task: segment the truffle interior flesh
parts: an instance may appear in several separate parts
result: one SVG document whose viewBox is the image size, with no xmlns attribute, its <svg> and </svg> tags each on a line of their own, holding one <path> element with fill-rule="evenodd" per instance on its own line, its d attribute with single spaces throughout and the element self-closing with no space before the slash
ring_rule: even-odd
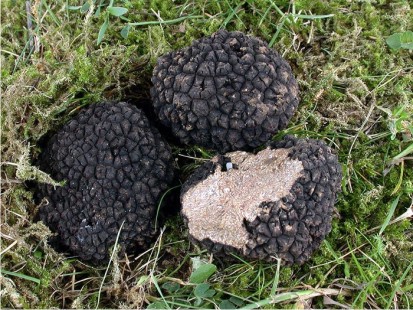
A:
<svg viewBox="0 0 413 310">
<path fill-rule="evenodd" d="M 182 197 L 182 212 L 187 219 L 190 236 L 198 240 L 209 239 L 214 242 L 230 246 L 242 251 L 249 238 L 249 234 L 244 224 L 244 219 L 251 222 L 261 213 L 270 211 L 262 207 L 262 202 L 276 202 L 288 194 L 292 186 L 302 174 L 303 168 L 301 161 L 288 158 L 288 149 L 271 149 L 267 148 L 255 155 L 244 152 L 234 152 L 227 154 L 235 168 L 225 171 L 217 169 L 207 178 L 189 189 Z"/>
</svg>

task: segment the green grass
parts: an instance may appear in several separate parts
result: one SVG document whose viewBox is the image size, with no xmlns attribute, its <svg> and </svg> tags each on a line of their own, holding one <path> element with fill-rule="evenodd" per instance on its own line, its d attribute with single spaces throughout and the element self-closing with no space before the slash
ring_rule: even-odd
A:
<svg viewBox="0 0 413 310">
<path fill-rule="evenodd" d="M 2 1 L 1 16 L 1 274 L 1 307 L 46 308 L 55 307 L 100 308 L 175 307 L 268 308 L 344 308 L 410 308 L 413 304 L 413 227 L 411 219 L 413 187 L 413 64 L 411 50 L 404 48 L 392 49 L 386 44 L 387 37 L 413 30 L 412 9 L 409 0 L 384 1 L 260 0 L 191 1 L 135 0 L 113 1 L 112 6 L 128 10 L 108 9 L 109 1 L 89 1 L 90 8 L 68 9 L 65 1 L 32 1 L 29 19 L 24 1 Z M 181 219 L 177 215 L 167 218 L 160 236 L 152 248 L 139 256 L 118 257 L 115 250 L 109 266 L 96 268 L 56 252 L 46 243 L 51 232 L 41 223 L 33 221 L 39 206 L 35 204 L 30 184 L 37 181 L 54 182 L 33 165 L 45 140 L 83 106 L 101 100 L 128 100 L 143 108 L 149 95 L 151 72 L 157 57 L 168 51 L 189 45 L 194 40 L 219 29 L 238 30 L 263 38 L 288 59 L 299 82 L 302 96 L 300 106 L 289 127 L 273 138 L 278 139 L 287 133 L 324 140 L 337 151 L 344 173 L 341 193 L 336 204 L 337 212 L 330 235 L 308 263 L 302 266 L 285 266 L 260 262 L 247 262 L 235 256 L 232 262 L 223 261 L 190 244 Z M 183 183 L 191 172 L 214 153 L 196 147 L 173 149 Z M 99 32 L 107 19 L 107 28 L 97 45 Z M 171 188 L 164 198 L 177 193 L 180 188 Z M 72 6 L 82 6 L 84 1 L 75 1 Z"/>
</svg>

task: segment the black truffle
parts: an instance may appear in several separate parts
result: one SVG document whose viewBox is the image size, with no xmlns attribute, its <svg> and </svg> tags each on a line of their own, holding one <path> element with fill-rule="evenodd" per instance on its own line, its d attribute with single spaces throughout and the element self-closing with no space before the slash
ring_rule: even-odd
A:
<svg viewBox="0 0 413 310">
<path fill-rule="evenodd" d="M 288 135 L 284 140 L 269 145 L 269 147 L 255 154 L 239 151 L 217 156 L 196 170 L 183 186 L 181 194 L 182 214 L 189 229 L 190 240 L 200 244 L 218 255 L 238 254 L 250 259 L 260 259 L 274 262 L 278 257 L 286 264 L 296 263 L 301 264 L 308 260 L 330 231 L 335 200 L 340 189 L 341 168 L 336 157 L 324 142 L 308 139 L 297 139 Z"/>
<path fill-rule="evenodd" d="M 221 30 L 210 36 L 193 42 L 192 46 L 176 51 L 171 52 L 159 58 L 153 72 L 151 94 L 155 110 L 161 122 L 172 129 L 173 134 L 186 144 L 195 144 L 225 152 L 232 150 L 244 150 L 257 147 L 268 141 L 274 133 L 285 128 L 298 105 L 298 86 L 289 65 L 279 54 L 258 38 L 247 36 L 240 32 L 229 32 Z"/>
<path fill-rule="evenodd" d="M 173 178 L 172 157 L 169 146 L 163 141 L 157 129 L 151 126 L 147 118 L 138 108 L 125 102 L 115 103 L 92 104 L 83 110 L 52 137 L 39 160 L 40 167 L 55 179 L 61 181 L 65 180 L 64 186 L 54 188 L 46 184 L 39 184 L 40 197 L 45 197 L 48 203 L 39 210 L 39 217 L 54 232 L 58 232 L 57 241 L 59 246 L 86 261 L 97 263 L 107 260 L 110 247 L 114 245 L 118 234 L 122 251 L 139 252 L 147 248 L 155 235 L 154 224 L 155 212 L 160 196 Z"/>
</svg>

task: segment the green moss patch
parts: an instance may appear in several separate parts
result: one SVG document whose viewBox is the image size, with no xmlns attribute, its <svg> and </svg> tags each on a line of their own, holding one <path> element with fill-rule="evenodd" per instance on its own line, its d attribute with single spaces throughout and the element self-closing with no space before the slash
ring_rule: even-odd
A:
<svg viewBox="0 0 413 310">
<path fill-rule="evenodd" d="M 412 207 L 413 181 L 412 145 L 413 141 L 413 64 L 411 51 L 407 49 L 390 49 L 385 40 L 391 35 L 413 29 L 412 8 L 408 0 L 386 1 L 248 1 L 118 1 L 113 5 L 129 9 L 123 17 L 108 16 L 108 1 L 88 1 L 91 6 L 86 10 L 68 8 L 65 1 L 32 1 L 27 9 L 24 2 L 9 0 L 1 5 L 1 36 L 1 226 L 1 302 L 3 307 L 44 308 L 57 307 L 72 308 L 184 307 L 188 308 L 239 307 L 290 308 L 304 307 L 409 308 L 413 303 L 413 227 L 411 218 L 391 224 L 393 220 Z M 278 139 L 287 133 L 324 140 L 338 152 L 344 175 L 332 231 L 312 260 L 303 266 L 286 267 L 236 259 L 232 262 L 221 261 L 189 243 L 180 218 L 172 214 L 166 221 L 164 231 L 151 250 L 137 257 L 117 257 L 107 266 L 95 268 L 56 252 L 46 241 L 52 236 L 47 227 L 36 221 L 36 214 L 43 202 L 35 202 L 31 182 L 55 182 L 36 167 L 36 159 L 47 139 L 85 105 L 102 100 L 128 100 L 147 110 L 152 69 L 157 57 L 168 51 L 189 45 L 192 41 L 222 28 L 241 31 L 260 37 L 269 42 L 289 61 L 300 84 L 302 102 L 288 129 L 273 138 Z M 205 159 L 213 155 L 200 148 L 180 148 L 173 146 L 182 181 Z M 202 286 L 190 282 L 191 276 L 202 262 L 217 266 Z M 99 30 L 107 17 L 109 22 L 101 44 L 97 45 Z M 172 205 L 179 187 L 166 194 L 166 201 Z M 121 30 L 131 23 L 127 37 L 122 37 Z M 82 6 L 87 1 L 78 1 L 72 6 Z"/>
</svg>

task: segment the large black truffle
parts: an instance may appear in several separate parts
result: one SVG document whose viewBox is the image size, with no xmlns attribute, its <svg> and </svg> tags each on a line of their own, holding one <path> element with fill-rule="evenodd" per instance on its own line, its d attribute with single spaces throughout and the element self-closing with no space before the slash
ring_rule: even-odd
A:
<svg viewBox="0 0 413 310">
<path fill-rule="evenodd" d="M 125 102 L 115 103 L 92 104 L 83 110 L 52 137 L 40 158 L 39 166 L 56 180 L 65 181 L 64 186 L 54 188 L 46 184 L 39 184 L 40 196 L 46 198 L 47 204 L 39 209 L 39 217 L 54 232 L 58 232 L 57 241 L 60 246 L 83 260 L 98 263 L 107 259 L 110 247 L 114 245 L 118 233 L 122 251 L 133 252 L 140 252 L 148 247 L 155 234 L 154 225 L 155 212 L 160 196 L 173 178 L 172 157 L 169 146 L 163 141 L 157 129 L 153 128 L 141 110 Z"/>
<path fill-rule="evenodd" d="M 200 244 L 218 255 L 229 255 L 233 253 L 251 259 L 260 259 L 274 262 L 278 257 L 287 264 L 296 263 L 301 264 L 309 259 L 330 231 L 335 200 L 340 189 L 341 168 L 336 157 L 324 142 L 308 139 L 297 139 L 288 135 L 284 140 L 270 144 L 268 148 L 254 154 L 239 151 L 217 156 L 196 170 L 183 186 L 181 194 L 182 214 L 188 227 L 191 240 Z"/>
<path fill-rule="evenodd" d="M 279 54 L 258 38 L 247 36 L 240 32 L 229 32 L 221 30 L 210 36 L 193 42 L 192 46 L 176 51 L 171 52 L 159 58 L 153 72 L 151 94 L 155 110 L 161 122 L 172 129 L 173 134 L 186 144 L 195 144 L 225 152 L 232 150 L 244 150 L 257 147 L 268 141 L 274 133 L 286 127 L 299 102 L 297 83 L 288 64 Z"/>
</svg>

